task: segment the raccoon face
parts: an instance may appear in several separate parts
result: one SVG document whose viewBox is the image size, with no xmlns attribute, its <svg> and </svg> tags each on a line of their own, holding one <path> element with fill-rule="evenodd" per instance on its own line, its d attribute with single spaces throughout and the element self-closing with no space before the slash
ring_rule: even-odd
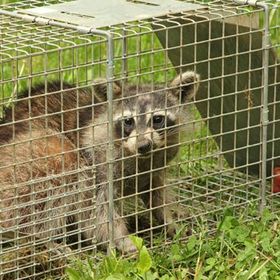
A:
<svg viewBox="0 0 280 280">
<path fill-rule="evenodd" d="M 197 91 L 199 84 L 199 76 L 192 71 L 188 71 L 176 77 L 171 83 L 167 89 L 154 88 L 153 90 L 148 86 L 139 87 L 129 86 L 122 89 L 119 84 L 114 84 L 114 124 L 115 142 L 122 146 L 125 156 L 136 155 L 140 158 L 149 158 L 153 152 L 164 150 L 168 146 L 176 145 L 178 142 L 178 134 L 180 123 L 180 119 L 181 107 L 194 96 Z M 101 90 L 100 86 L 94 92 L 102 94 L 97 97 L 100 101 L 106 101 L 106 89 Z"/>
</svg>

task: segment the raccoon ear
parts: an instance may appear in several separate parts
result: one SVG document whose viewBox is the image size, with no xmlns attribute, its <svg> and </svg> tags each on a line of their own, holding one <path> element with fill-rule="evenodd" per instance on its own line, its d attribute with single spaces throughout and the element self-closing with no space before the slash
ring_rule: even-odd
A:
<svg viewBox="0 0 280 280">
<path fill-rule="evenodd" d="M 180 99 L 182 103 L 184 103 L 193 98 L 196 94 L 198 90 L 199 86 L 200 76 L 194 72 L 192 71 L 187 71 L 175 77 L 175 79 L 171 82 L 170 87 L 172 87 L 173 94 L 175 95 Z"/>
<path fill-rule="evenodd" d="M 107 100 L 107 80 L 105 79 L 99 78 L 101 79 L 97 79 L 93 82 L 95 83 L 93 87 L 94 87 L 94 94 L 97 100 L 97 102 L 103 102 Z M 120 83 L 115 81 L 114 83 L 113 81 L 113 97 L 114 99 L 119 97 L 121 95 L 122 89 Z"/>
</svg>

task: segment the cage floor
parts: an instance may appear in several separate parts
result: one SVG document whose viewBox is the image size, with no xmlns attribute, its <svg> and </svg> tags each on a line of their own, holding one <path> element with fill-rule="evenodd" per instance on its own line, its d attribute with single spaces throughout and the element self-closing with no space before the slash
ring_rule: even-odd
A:
<svg viewBox="0 0 280 280">
<path fill-rule="evenodd" d="M 214 213 L 220 211 L 224 211 L 225 208 L 230 207 L 237 207 L 242 206 L 246 207 L 246 205 L 251 204 L 260 200 L 259 188 L 260 184 L 260 179 L 246 176 L 242 173 L 230 172 L 213 172 L 213 175 L 205 176 L 201 178 L 180 180 L 178 183 L 178 190 L 180 202 L 187 207 L 190 212 L 191 216 L 198 216 L 198 215 Z"/>
<path fill-rule="evenodd" d="M 188 178 L 184 180 L 172 180 L 176 181 L 180 204 L 184 206 L 189 216 L 188 220 L 194 222 L 197 217 L 204 217 L 203 220 L 211 222 L 212 221 L 219 221 L 226 209 L 231 209 L 237 215 L 242 215 L 249 218 L 259 216 L 259 207 L 261 200 L 260 188 L 261 184 L 261 180 L 256 177 L 245 175 L 244 173 L 233 171 L 217 171 L 211 172 L 207 171 L 209 175 L 194 179 Z M 267 180 L 266 197 L 266 207 L 273 209 L 279 209 L 280 201 L 279 195 L 271 193 L 271 181 Z M 194 224 L 192 228 L 196 228 Z"/>
</svg>

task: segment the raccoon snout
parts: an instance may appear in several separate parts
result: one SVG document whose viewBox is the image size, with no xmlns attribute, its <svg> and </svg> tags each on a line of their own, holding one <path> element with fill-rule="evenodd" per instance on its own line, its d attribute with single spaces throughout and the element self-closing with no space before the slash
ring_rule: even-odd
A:
<svg viewBox="0 0 280 280">
<path fill-rule="evenodd" d="M 153 144 L 152 143 L 150 140 L 147 140 L 147 141 L 139 143 L 138 144 L 138 153 L 139 153 L 143 155 L 151 151 L 152 149 Z"/>
</svg>

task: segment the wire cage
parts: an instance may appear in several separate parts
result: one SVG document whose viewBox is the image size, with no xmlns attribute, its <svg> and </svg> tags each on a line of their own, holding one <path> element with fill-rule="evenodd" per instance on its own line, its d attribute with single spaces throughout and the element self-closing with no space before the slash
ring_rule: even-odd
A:
<svg viewBox="0 0 280 280">
<path fill-rule="evenodd" d="M 209 225 L 209 231 L 214 230 L 225 209 L 229 208 L 237 215 L 242 214 L 250 219 L 267 206 L 278 212 L 280 186 L 278 174 L 280 147 L 279 111 L 280 71 L 278 58 L 280 41 L 280 11 L 278 2 L 241 1 L 113 0 L 103 1 L 26 0 L 18 2 L 8 1 L 0 6 L 0 105 L 0 183 L 0 279 L 43 279 L 49 276 L 59 278 L 71 257 L 75 255 L 97 257 L 97 251 L 115 247 L 122 253 L 132 253 L 135 249 L 127 235 L 136 234 L 144 238 L 150 249 L 170 243 L 176 231 L 181 230 L 183 239 L 199 231 L 197 224 L 203 218 Z"/>
</svg>

